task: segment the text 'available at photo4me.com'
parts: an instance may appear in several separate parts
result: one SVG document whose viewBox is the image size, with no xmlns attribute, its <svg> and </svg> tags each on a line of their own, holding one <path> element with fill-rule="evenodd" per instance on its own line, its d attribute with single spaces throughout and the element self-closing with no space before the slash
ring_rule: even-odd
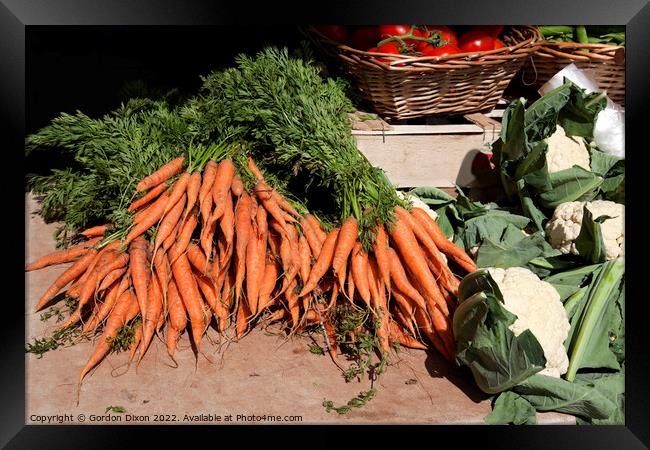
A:
<svg viewBox="0 0 650 450">
<path fill-rule="evenodd" d="M 55 424 L 78 424 L 89 423 L 98 424 L 121 423 L 178 423 L 182 424 L 197 423 L 297 423 L 303 422 L 303 417 L 299 415 L 242 414 L 220 414 L 210 413 L 188 414 L 149 414 L 143 415 L 108 411 L 102 414 L 61 414 L 45 415 L 33 414 L 29 416 L 29 422 L 36 424 L 50 425 Z"/>
</svg>

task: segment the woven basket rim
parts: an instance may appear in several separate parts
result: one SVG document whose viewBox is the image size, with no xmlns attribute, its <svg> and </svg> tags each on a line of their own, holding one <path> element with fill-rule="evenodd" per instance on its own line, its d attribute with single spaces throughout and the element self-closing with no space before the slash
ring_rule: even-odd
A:
<svg viewBox="0 0 650 450">
<path fill-rule="evenodd" d="M 606 61 L 615 60 L 617 53 L 621 52 L 625 53 L 625 46 L 609 44 L 595 43 L 556 42 L 544 40 L 543 39 L 535 56 L 550 58 L 562 58 L 585 61 L 590 60 Z"/>
<path fill-rule="evenodd" d="M 510 62 L 517 59 L 523 59 L 535 53 L 544 39 L 536 27 L 525 25 L 509 26 L 511 32 L 516 30 L 521 34 L 529 34 L 528 38 L 509 46 L 505 46 L 501 49 L 478 52 L 469 52 L 444 56 L 426 56 L 400 55 L 364 51 L 352 48 L 344 44 L 340 44 L 326 37 L 312 26 L 306 27 L 306 32 L 310 34 L 332 49 L 336 49 L 337 54 L 351 64 L 365 63 L 364 65 L 389 72 L 424 72 L 445 69 L 459 69 L 473 66 L 490 65 Z M 390 62 L 383 62 L 375 60 L 371 57 L 380 57 L 390 60 Z"/>
</svg>

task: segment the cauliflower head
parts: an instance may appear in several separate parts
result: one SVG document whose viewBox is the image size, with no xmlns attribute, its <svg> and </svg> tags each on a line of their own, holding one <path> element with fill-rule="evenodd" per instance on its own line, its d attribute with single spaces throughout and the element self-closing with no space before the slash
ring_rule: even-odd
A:
<svg viewBox="0 0 650 450">
<path fill-rule="evenodd" d="M 564 254 L 579 254 L 574 243 L 579 234 L 582 226 L 583 210 L 585 202 L 576 201 L 561 204 L 557 206 L 545 229 L 547 237 L 552 247 L 558 249 Z M 594 219 L 604 215 L 612 217 L 601 224 L 601 229 L 607 260 L 612 260 L 624 256 L 624 224 L 623 219 L 625 211 L 625 206 L 608 200 L 595 200 L 586 204 Z"/>
<path fill-rule="evenodd" d="M 568 169 L 576 165 L 590 171 L 590 154 L 584 139 L 577 137 L 571 137 L 567 136 L 564 129 L 560 125 L 556 125 L 556 131 L 546 140 L 548 147 L 546 158 L 549 173 L 558 172 L 562 170 Z"/>
<path fill-rule="evenodd" d="M 429 207 L 429 206 L 416 196 L 410 194 L 406 192 L 396 191 L 398 196 L 399 197 L 404 200 L 410 201 L 414 207 L 418 207 L 422 209 L 435 221 L 438 217 L 437 213 Z"/>
<path fill-rule="evenodd" d="M 559 294 L 551 284 L 541 280 L 530 270 L 520 267 L 513 267 L 505 269 L 489 267 L 488 271 L 499 287 L 503 296 L 505 309 L 517 316 L 516 321 L 508 328 L 517 336 L 527 329 L 531 331 L 542 347 L 546 361 L 545 369 L 539 372 L 542 375 L 558 377 L 567 372 L 569 360 L 564 346 L 570 327 L 565 308 L 562 303 Z"/>
</svg>

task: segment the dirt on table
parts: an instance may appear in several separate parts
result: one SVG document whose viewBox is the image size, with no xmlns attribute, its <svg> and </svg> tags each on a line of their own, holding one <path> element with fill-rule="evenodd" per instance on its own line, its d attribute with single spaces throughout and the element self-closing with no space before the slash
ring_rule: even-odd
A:
<svg viewBox="0 0 650 450">
<path fill-rule="evenodd" d="M 224 337 L 211 328 L 201 344 L 201 353 L 196 359 L 186 332 L 180 339 L 176 356 L 177 368 L 167 354 L 165 343 L 156 337 L 139 366 L 128 365 L 128 352 L 110 354 L 84 381 L 77 406 L 77 381 L 81 370 L 92 353 L 95 344 L 88 339 L 69 347 L 61 347 L 43 354 L 42 358 L 26 352 L 26 424 L 138 424 L 149 423 L 172 424 L 233 424 L 359 424 L 376 423 L 399 424 L 481 424 L 491 409 L 489 397 L 476 387 L 469 371 L 449 364 L 432 351 L 404 349 L 391 355 L 391 366 L 372 383 L 367 377 L 346 383 L 341 371 L 328 356 L 310 353 L 311 339 L 301 335 L 288 340 L 275 325 L 264 329 L 256 328 L 238 342 L 229 329 Z M 25 307 L 26 343 L 49 335 L 56 327 L 56 316 L 44 321 L 33 309 L 41 295 L 68 265 L 61 265 L 25 273 L 26 300 Z M 31 195 L 26 194 L 26 261 L 31 261 L 56 249 L 53 235 L 57 224 L 47 224 L 37 215 L 38 203 Z M 331 400 L 336 407 L 373 388 L 377 394 L 361 408 L 353 408 L 345 414 L 325 410 L 323 400 Z M 573 417 L 562 414 L 547 413 L 539 415 L 539 424 L 575 424 Z M 340 354 L 336 362 L 345 369 L 350 363 Z"/>
</svg>

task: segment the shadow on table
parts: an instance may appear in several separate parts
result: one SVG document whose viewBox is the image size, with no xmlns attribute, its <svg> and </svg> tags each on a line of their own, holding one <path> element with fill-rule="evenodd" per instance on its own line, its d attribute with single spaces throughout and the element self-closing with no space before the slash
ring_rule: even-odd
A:
<svg viewBox="0 0 650 450">
<path fill-rule="evenodd" d="M 469 399 L 476 403 L 482 402 L 491 397 L 479 389 L 474 380 L 471 371 L 466 367 L 459 367 L 447 361 L 437 353 L 432 351 L 427 351 L 427 357 L 425 361 L 425 366 L 430 376 L 438 378 L 446 378 L 466 394 Z"/>
</svg>

